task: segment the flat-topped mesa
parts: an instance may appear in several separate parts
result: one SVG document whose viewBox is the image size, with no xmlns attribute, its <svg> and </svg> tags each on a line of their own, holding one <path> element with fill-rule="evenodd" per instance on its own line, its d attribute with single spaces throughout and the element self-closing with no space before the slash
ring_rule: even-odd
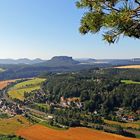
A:
<svg viewBox="0 0 140 140">
<path fill-rule="evenodd" d="M 52 59 L 48 61 L 47 60 L 48 64 L 52 64 L 56 66 L 59 66 L 57 65 L 61 66 L 74 65 L 79 63 L 79 62 L 75 60 L 71 57 L 65 56 L 56 56 L 52 58 Z"/>
<path fill-rule="evenodd" d="M 74 61 L 74 62 L 76 61 L 72 59 L 74 58 L 66 56 L 55 56 L 50 60 L 54 61 L 58 60 L 59 61 Z"/>
</svg>

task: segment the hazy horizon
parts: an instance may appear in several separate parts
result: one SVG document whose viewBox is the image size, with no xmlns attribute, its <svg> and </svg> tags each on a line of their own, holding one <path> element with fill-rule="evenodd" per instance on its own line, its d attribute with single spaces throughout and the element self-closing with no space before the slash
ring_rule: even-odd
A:
<svg viewBox="0 0 140 140">
<path fill-rule="evenodd" d="M 81 59 L 81 60 L 84 59 L 82 60 L 86 59 L 84 60 L 89 59 L 95 59 L 100 60 L 111 59 L 109 60 L 114 59 L 119 59 L 117 60 L 122 59 L 129 59 L 140 58 L 140 57 L 126 58 L 102 58 L 88 57 L 76 57 L 68 56 L 66 57 L 71 57 L 76 60 Z M 26 59 L 33 60 L 38 59 L 45 60 L 49 60 L 53 58 L 54 57 L 56 56 L 53 56 L 47 59 L 42 58 L 38 57 L 34 58 L 23 57 L 19 58 L 0 58 L 2 60 L 10 59 L 13 60 Z M 61 56 L 57 56 L 59 57 L 64 56 L 64 55 L 59 55 Z M 66 56 L 67 55 L 65 55 L 65 56 Z"/>
<path fill-rule="evenodd" d="M 85 58 L 108 59 L 121 59 L 140 58 L 140 40 L 129 38 L 120 38 L 119 42 L 115 44 L 110 45 L 102 40 L 101 34 L 93 35 L 91 34 L 84 36 L 81 35 L 78 30 L 80 24 L 80 20 L 83 12 L 75 7 L 75 1 L 63 1 L 63 3 L 59 0 L 55 1 L 47 0 L 23 0 L 25 1 L 19 0 L 5 0 L 0 2 L 0 45 L 1 49 L 0 54 L 0 58 L 10 58 L 15 59 L 22 58 L 26 58 L 35 59 L 33 58 L 49 59 L 55 56 L 71 56 L 74 58 Z"/>
</svg>

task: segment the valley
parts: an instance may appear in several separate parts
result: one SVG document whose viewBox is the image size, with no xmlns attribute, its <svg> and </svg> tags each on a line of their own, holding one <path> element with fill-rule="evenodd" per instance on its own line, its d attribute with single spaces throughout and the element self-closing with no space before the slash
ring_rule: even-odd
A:
<svg viewBox="0 0 140 140">
<path fill-rule="evenodd" d="M 0 114 L 1 128 L 0 134 L 8 136 L 15 135 L 21 136 L 28 140 L 40 140 L 40 138 L 44 138 L 44 140 L 59 140 L 65 139 L 72 140 L 70 139 L 78 140 L 89 135 L 91 139 L 102 140 L 97 136 L 102 134 L 105 139 L 112 139 L 116 138 L 116 140 L 135 139 L 140 138 L 140 116 L 139 118 L 140 111 L 139 98 L 140 87 L 139 83 L 140 71 L 139 69 L 122 69 L 106 67 L 99 68 L 90 68 L 78 71 L 67 72 L 69 71 L 61 72 L 41 72 L 35 77 L 28 77 L 20 78 L 20 76 L 13 80 L 1 81 L 1 83 L 7 83 L 1 88 L 0 101 Z M 32 135 L 33 131 L 37 135 Z M 71 139 L 67 136 L 71 134 Z M 60 137 L 59 138 L 60 134 L 64 136 Z M 5 122 L 8 125 L 4 125 Z M 42 135 L 42 137 L 38 136 Z"/>
<path fill-rule="evenodd" d="M 66 0 L 62 1 L 54 0 L 0 0 L 0 140 L 140 140 L 140 0 Z"/>
</svg>

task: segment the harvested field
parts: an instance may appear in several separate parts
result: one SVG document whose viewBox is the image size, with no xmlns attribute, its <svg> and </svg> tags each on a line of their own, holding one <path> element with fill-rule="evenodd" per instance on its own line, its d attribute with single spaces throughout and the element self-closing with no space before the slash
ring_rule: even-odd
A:
<svg viewBox="0 0 140 140">
<path fill-rule="evenodd" d="M 122 66 L 116 67 L 114 68 L 125 69 L 140 69 L 140 65 L 129 65 L 127 66 Z"/>
<path fill-rule="evenodd" d="M 48 128 L 44 126 L 39 125 L 35 125 L 26 129 L 22 129 L 18 130 L 16 134 L 25 138 L 28 140 L 139 140 L 137 139 L 124 137 L 119 135 L 111 134 L 99 131 L 86 128 L 71 128 L 68 130 L 57 130 Z"/>
<path fill-rule="evenodd" d="M 9 84 L 16 81 L 17 80 L 7 80 L 3 81 L 0 81 L 0 90 L 2 90 L 4 88 Z"/>
</svg>

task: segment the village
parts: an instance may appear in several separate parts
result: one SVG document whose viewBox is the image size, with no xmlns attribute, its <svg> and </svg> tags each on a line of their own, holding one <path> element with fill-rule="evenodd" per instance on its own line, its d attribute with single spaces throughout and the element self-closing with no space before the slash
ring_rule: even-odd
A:
<svg viewBox="0 0 140 140">
<path fill-rule="evenodd" d="M 16 103 L 12 104 L 14 103 L 9 103 L 3 98 L 1 98 L 0 101 L 0 114 L 7 114 L 7 117 L 13 117 L 18 114 L 23 114 L 25 112 L 21 107 L 19 104 Z"/>
</svg>

